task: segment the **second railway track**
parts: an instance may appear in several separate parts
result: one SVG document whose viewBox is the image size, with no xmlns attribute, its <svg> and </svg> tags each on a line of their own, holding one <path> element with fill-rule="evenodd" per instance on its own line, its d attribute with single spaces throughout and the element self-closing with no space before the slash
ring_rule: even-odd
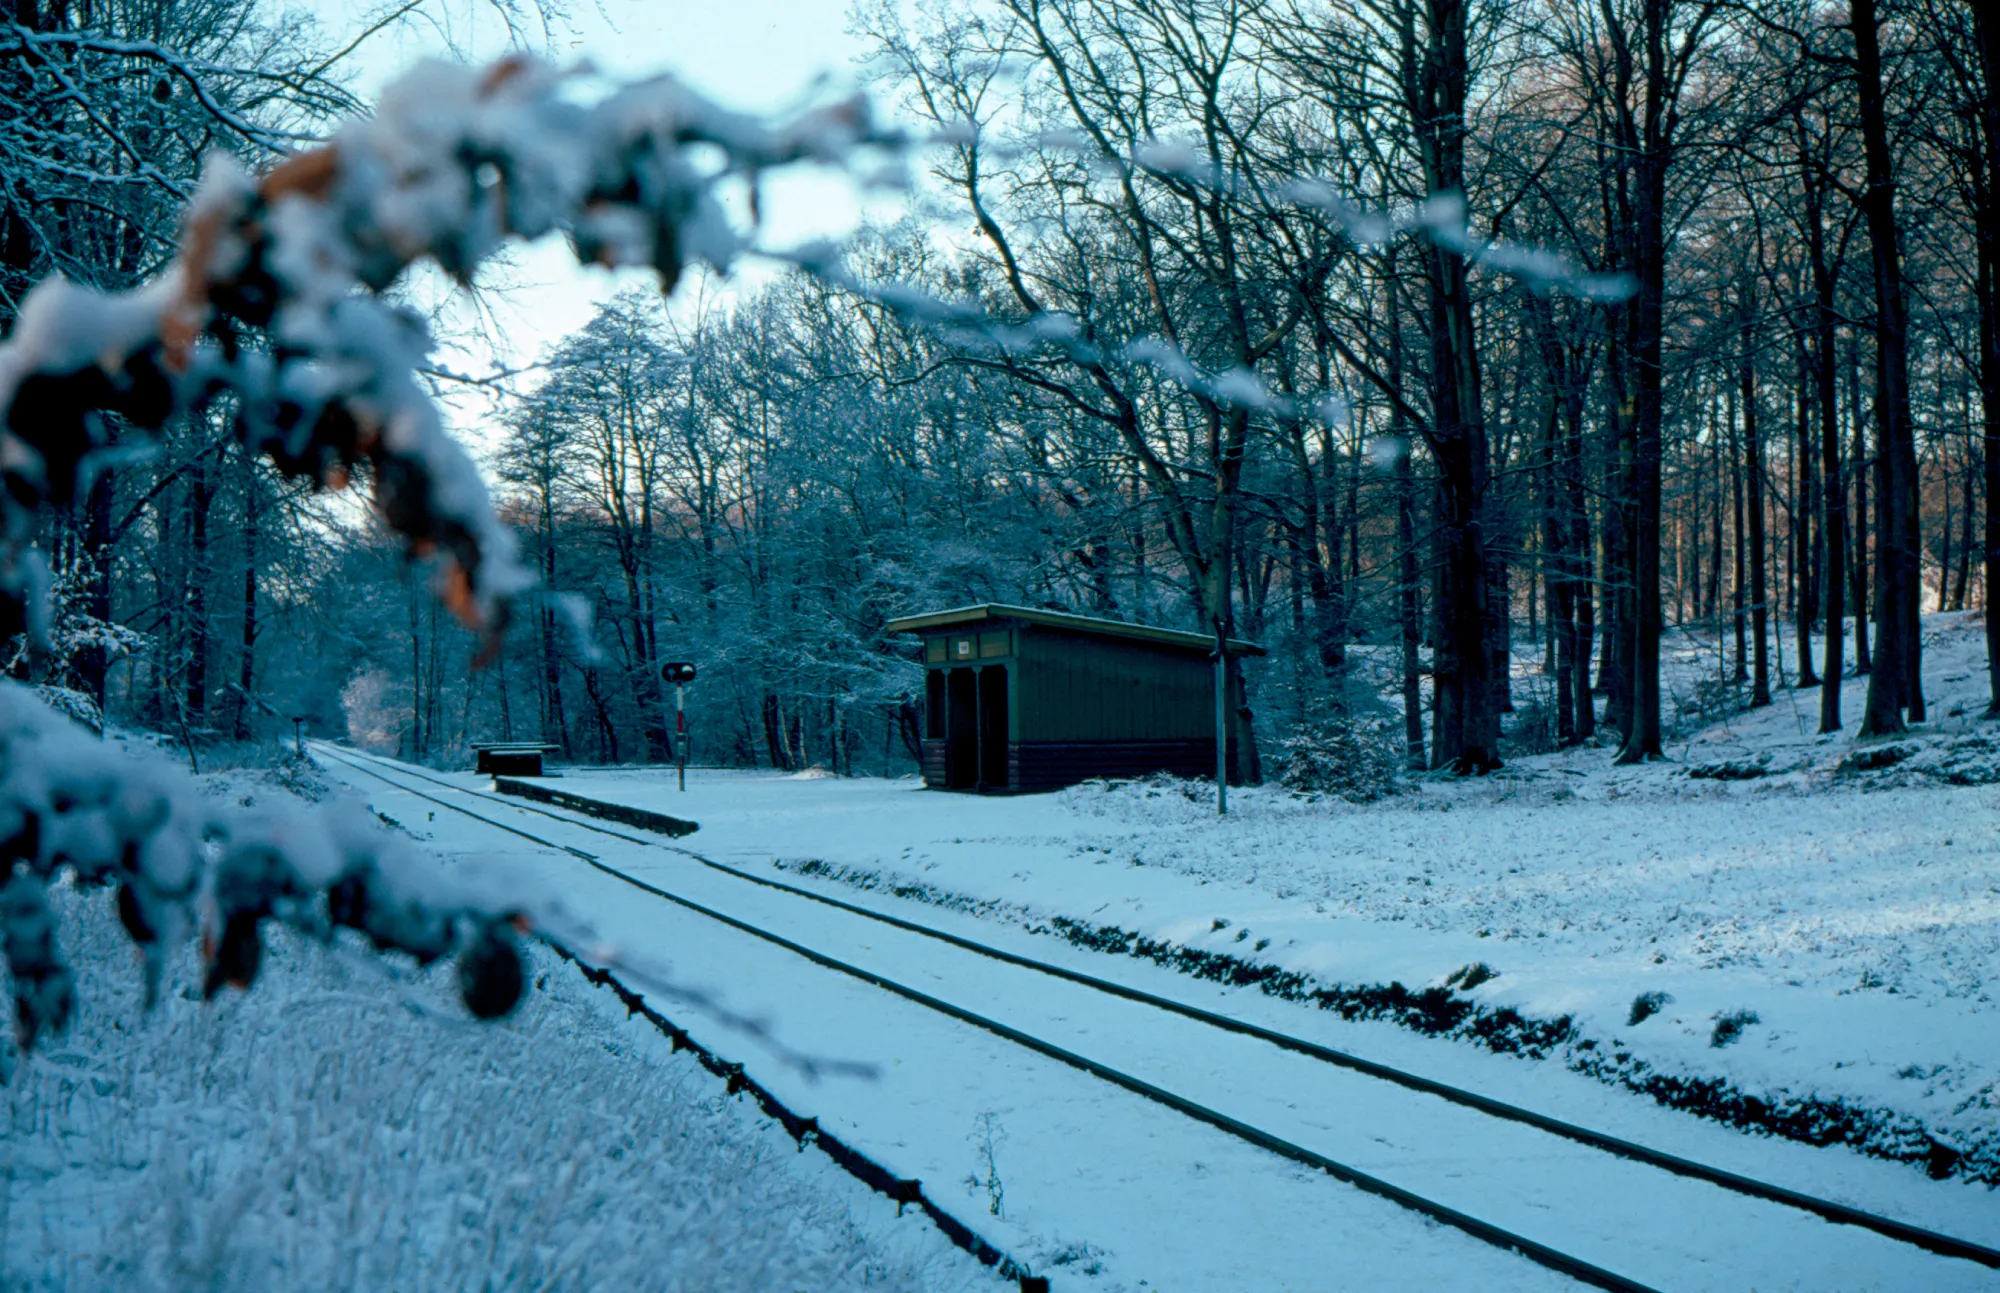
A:
<svg viewBox="0 0 2000 1293">
<path fill-rule="evenodd" d="M 1273 1154 L 1313 1168 L 1589 1285 L 1617 1289 L 1700 1287 L 1835 1287 L 1813 1271 L 1899 1270 L 1886 1287 L 1985 1287 L 2000 1258 L 1994 1248 L 1657 1150 L 1257 1025 L 715 862 L 690 849 L 490 793 L 357 751 L 319 745 L 318 752 L 386 785 L 580 861 L 658 899 L 1076 1069 Z M 676 873 L 673 890 L 621 855 L 622 867 L 556 836 L 574 831 L 699 864 Z M 1762 1237 L 1763 1261 L 1744 1261 L 1703 1217 Z M 1078 1027 L 1077 1019 L 1124 1011 L 1115 1028 Z M 1882 1243 L 1907 1254 L 1883 1267 Z M 1854 1262 L 1830 1254 L 1859 1245 Z"/>
</svg>

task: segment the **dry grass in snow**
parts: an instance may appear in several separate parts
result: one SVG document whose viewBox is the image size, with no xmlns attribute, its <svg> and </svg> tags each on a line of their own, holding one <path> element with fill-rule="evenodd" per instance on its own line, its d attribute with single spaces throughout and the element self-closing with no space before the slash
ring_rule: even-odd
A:
<svg viewBox="0 0 2000 1293">
<path fill-rule="evenodd" d="M 546 952 L 535 958 L 540 987 L 509 1022 L 469 1023 L 453 999 L 449 966 L 423 978 L 392 977 L 371 954 L 326 949 L 277 931 L 256 989 L 203 1006 L 190 956 L 153 1016 L 140 1013 L 138 975 L 105 893 L 78 893 L 63 886 L 54 898 L 87 990 L 78 1024 L 67 1037 L 26 1059 L 6 1053 L 5 1132 L 0 1157 L 0 1288 L 25 1289 L 580 1289 L 748 1291 L 979 1287 L 991 1280 L 914 1217 L 904 1218 L 788 1139 L 649 1032 L 605 1015 L 602 997 Z"/>
</svg>

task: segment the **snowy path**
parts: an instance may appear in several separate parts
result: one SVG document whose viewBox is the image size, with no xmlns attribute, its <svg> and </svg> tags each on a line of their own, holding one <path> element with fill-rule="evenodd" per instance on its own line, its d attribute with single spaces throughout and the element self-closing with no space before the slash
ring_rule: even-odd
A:
<svg viewBox="0 0 2000 1293">
<path fill-rule="evenodd" d="M 442 852 L 501 853 L 534 865 L 615 944 L 675 959 L 684 978 L 737 967 L 718 993 L 732 1008 L 767 1018 L 788 1043 L 817 1053 L 866 1056 L 884 1065 L 879 1081 L 808 1084 L 737 1039 L 734 1050 L 764 1082 L 948 1200 L 949 1182 L 981 1173 L 972 1134 L 987 1113 L 1003 1135 L 992 1156 L 1005 1193 L 998 1222 L 987 1217 L 990 1188 L 968 1181 L 961 1213 L 1045 1268 L 1071 1253 L 1075 1270 L 1097 1265 L 1107 1288 L 1136 1278 L 1156 1287 L 1318 1288 L 1337 1270 L 1343 1283 L 1378 1286 L 1455 1283 L 1534 1288 L 1556 1277 L 1075 1072 L 691 914 L 485 824 L 448 813 L 426 822 Z M 748 922 L 1085 1054 L 1345 1163 L 1658 1288 L 1992 1288 L 1993 1272 L 1628 1162 L 1140 1005 L 1116 1000 L 713 872 L 667 850 L 607 839 L 501 803 L 467 800 L 479 813 L 587 851 L 632 874 Z M 328 760 L 327 764 L 401 821 L 424 820 L 439 809 Z"/>
</svg>

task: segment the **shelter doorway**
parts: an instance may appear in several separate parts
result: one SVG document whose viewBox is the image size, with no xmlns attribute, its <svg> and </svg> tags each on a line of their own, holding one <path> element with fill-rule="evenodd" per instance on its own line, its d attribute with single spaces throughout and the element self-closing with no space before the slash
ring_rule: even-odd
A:
<svg viewBox="0 0 2000 1293">
<path fill-rule="evenodd" d="M 947 676 L 946 772 L 947 784 L 950 789 L 974 789 L 979 781 L 979 712 L 976 669 L 953 669 Z"/>
<path fill-rule="evenodd" d="M 1004 789 L 1009 785 L 1008 762 L 1009 711 L 1008 672 L 1005 666 L 987 666 L 979 672 L 980 727 L 979 732 L 979 780 L 983 789 Z"/>
</svg>

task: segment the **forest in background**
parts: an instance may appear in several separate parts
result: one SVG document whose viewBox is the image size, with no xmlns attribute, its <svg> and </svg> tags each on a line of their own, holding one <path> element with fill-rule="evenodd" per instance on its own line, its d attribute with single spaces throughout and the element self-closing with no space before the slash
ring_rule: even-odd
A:
<svg viewBox="0 0 2000 1293">
<path fill-rule="evenodd" d="M 695 660 L 696 759 L 796 769 L 907 771 L 920 689 L 911 649 L 881 631 L 893 614 L 993 599 L 1255 638 L 1245 759 L 1294 735 L 1360 726 L 1412 765 L 1484 771 L 1509 751 L 1608 737 L 1623 759 L 1652 756 L 1674 722 L 1768 702 L 1774 689 L 1868 669 L 1866 713 L 1838 714 L 1838 688 L 1822 689 L 1822 725 L 1887 733 L 1922 718 L 1920 610 L 1983 605 L 2000 551 L 2000 345 L 1995 326 L 1996 32 L 1980 9 L 1960 3 L 1499 5 L 1000 1 L 856 13 L 879 50 L 877 91 L 956 140 L 929 152 L 916 215 L 848 249 L 846 280 L 801 272 L 725 309 L 672 318 L 649 296 L 622 296 L 524 383 L 493 438 L 492 476 L 548 592 L 519 606 L 497 663 L 470 669 L 475 646 L 365 520 L 236 453 L 222 424 L 177 425 L 150 457 L 109 461 L 82 505 L 45 525 L 59 601 L 52 653 L 14 652 L 12 667 L 190 748 L 291 735 L 292 718 L 414 758 L 454 760 L 470 739 L 543 737 L 583 762 L 665 758 L 664 659 Z M 267 159 L 351 108 L 310 28 L 266 29 L 248 3 L 15 4 L 1 133 L 0 322 L 49 269 L 111 287 L 141 281 L 172 252 L 173 211 L 210 147 Z M 1042 331 L 1050 346 L 1007 345 L 897 305 L 909 288 Z M 1716 642 L 1713 682 L 1685 695 L 1662 693 L 1658 639 L 1675 626 Z M 1467 238 L 1380 239 L 1345 204 Z"/>
</svg>

